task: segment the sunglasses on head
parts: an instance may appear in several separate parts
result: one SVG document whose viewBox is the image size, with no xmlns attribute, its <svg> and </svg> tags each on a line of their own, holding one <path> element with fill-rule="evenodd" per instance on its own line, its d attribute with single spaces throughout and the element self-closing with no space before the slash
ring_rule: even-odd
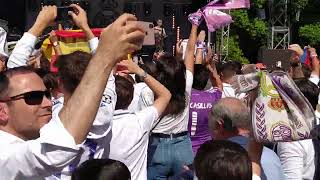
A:
<svg viewBox="0 0 320 180">
<path fill-rule="evenodd" d="M 51 94 L 49 90 L 45 90 L 47 91 L 32 91 L 21 94 L 14 96 L 8 98 L 10 99 L 4 100 L 0 100 L 3 102 L 8 102 L 21 99 L 24 99 L 25 103 L 29 105 L 40 105 L 42 103 L 44 95 L 45 96 L 50 100 L 51 96 Z"/>
</svg>

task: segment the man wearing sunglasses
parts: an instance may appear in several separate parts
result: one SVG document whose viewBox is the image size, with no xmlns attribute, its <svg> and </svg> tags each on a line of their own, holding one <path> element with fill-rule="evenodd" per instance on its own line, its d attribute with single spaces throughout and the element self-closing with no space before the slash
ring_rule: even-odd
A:
<svg viewBox="0 0 320 180">
<path fill-rule="evenodd" d="M 95 54 L 90 61 L 86 71 L 78 87 L 60 112 L 51 117 L 51 104 L 48 93 L 40 77 L 26 67 L 14 68 L 0 74 L 0 171 L 0 178 L 5 180 L 42 179 L 52 179 L 54 174 L 61 171 L 64 167 L 70 164 L 80 153 L 80 145 L 85 139 L 95 118 L 109 75 L 116 63 L 129 53 L 141 49 L 145 33 L 141 31 L 137 23 L 125 23 L 128 21 L 137 21 L 133 15 L 124 14 L 102 32 L 98 48 Z M 55 6 L 45 8 L 54 19 L 57 14 L 57 10 Z"/>
<path fill-rule="evenodd" d="M 107 154 L 105 150 L 105 147 L 109 148 L 106 138 L 111 129 L 111 124 L 117 96 L 115 90 L 115 84 L 113 74 L 111 73 L 106 86 L 101 103 L 94 122 L 88 135 L 87 138 L 81 147 L 85 151 L 80 155 L 70 165 L 64 168 L 61 172 L 55 173 L 55 176 L 60 179 L 70 179 L 75 166 L 76 167 L 86 160 L 94 158 L 100 159 L 101 158 L 107 158 Z M 61 111 L 62 107 L 66 104 L 75 90 L 83 76 L 91 58 L 90 54 L 81 51 L 77 51 L 70 54 L 64 55 L 60 55 L 55 63 L 56 67 L 58 67 L 59 83 L 59 89 L 64 96 L 53 100 L 52 113 L 57 114 Z M 30 65 L 28 60 L 26 64 L 26 59 L 29 53 L 36 54 L 33 50 L 34 42 L 32 39 L 35 39 L 43 28 L 48 25 L 48 20 L 43 16 L 49 16 L 48 12 L 40 12 L 38 16 L 37 21 L 29 31 L 28 33 L 25 33 L 23 38 L 19 41 L 17 46 L 11 56 L 8 65 L 9 68 L 20 66 Z M 74 4 L 70 6 L 74 9 L 74 12 L 70 12 L 70 15 L 77 26 L 85 32 L 92 54 L 96 51 L 99 41 L 93 34 L 87 22 L 87 16 L 85 11 L 79 6 Z M 16 98 L 21 98 L 21 96 L 17 96 Z M 42 27 L 41 24 L 45 24 Z"/>
</svg>

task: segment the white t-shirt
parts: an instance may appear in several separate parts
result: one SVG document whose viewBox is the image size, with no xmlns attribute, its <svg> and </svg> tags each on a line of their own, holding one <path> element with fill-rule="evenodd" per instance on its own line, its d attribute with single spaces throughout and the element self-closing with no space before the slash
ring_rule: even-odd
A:
<svg viewBox="0 0 320 180">
<path fill-rule="evenodd" d="M 318 86 L 318 84 L 320 80 L 319 81 L 319 76 L 314 74 L 311 74 L 309 80 L 310 81 L 316 85 Z M 316 119 L 316 124 L 320 124 L 320 108 L 317 107 L 317 110 L 315 111 Z M 320 96 L 318 96 L 318 104 L 320 104 Z"/>
<path fill-rule="evenodd" d="M 186 71 L 186 90 L 185 88 L 186 96 L 186 102 L 187 102 L 186 106 L 184 110 L 181 114 L 174 116 L 170 115 L 164 116 L 161 120 L 152 131 L 154 133 L 173 134 L 175 134 L 183 132 L 188 131 L 189 108 L 190 99 L 191 95 L 191 91 L 193 82 L 193 75 L 191 71 L 187 70 Z"/>
<path fill-rule="evenodd" d="M 94 158 L 96 159 L 107 158 L 109 146 L 107 136 L 111 130 L 113 114 L 115 107 L 117 99 L 115 88 L 115 79 L 112 73 L 111 73 L 104 91 L 100 105 L 94 121 L 89 133 L 88 133 L 86 141 L 82 144 L 81 148 L 83 149 L 83 153 L 79 154 L 77 158 L 68 166 L 63 169 L 59 174 L 58 172 L 54 175 L 59 179 L 67 180 L 71 178 L 72 173 L 75 167 L 77 167 L 86 160 Z M 64 97 L 61 97 L 53 101 L 52 114 L 57 116 L 63 107 L 64 101 Z"/>
<path fill-rule="evenodd" d="M 222 98 L 229 97 L 234 97 L 239 99 L 243 99 L 247 96 L 246 95 L 245 93 L 236 94 L 235 90 L 234 89 L 231 84 L 225 83 L 223 83 L 223 85 Z"/>
<path fill-rule="evenodd" d="M 147 107 L 151 106 L 153 104 L 154 100 L 154 95 L 152 91 L 147 85 L 147 84 L 142 82 L 134 85 L 134 94 L 133 99 L 130 105 L 129 104 L 128 110 L 132 111 L 133 112 L 138 112 L 142 110 Z"/>
<path fill-rule="evenodd" d="M 311 74 L 309 78 L 309 81 L 313 82 L 314 84 L 318 86 L 319 80 L 319 76 L 315 74 Z"/>
<path fill-rule="evenodd" d="M 133 113 L 128 110 L 117 110 L 114 112 L 112 129 L 110 134 L 108 135 L 111 140 L 110 143 L 110 151 L 109 158 L 121 161 L 127 166 L 131 173 L 132 180 L 147 180 L 147 151 L 148 147 L 149 135 L 153 125 L 156 123 L 159 115 L 157 110 L 154 106 L 150 106 L 137 113 Z"/>
<path fill-rule="evenodd" d="M 315 166 L 314 161 L 315 153 L 313 144 L 312 140 L 308 139 L 308 140 L 297 141 L 291 142 L 279 142 L 277 147 L 278 155 L 280 159 L 284 172 L 284 173 L 288 180 L 313 180 L 313 178 L 315 171 Z"/>
</svg>

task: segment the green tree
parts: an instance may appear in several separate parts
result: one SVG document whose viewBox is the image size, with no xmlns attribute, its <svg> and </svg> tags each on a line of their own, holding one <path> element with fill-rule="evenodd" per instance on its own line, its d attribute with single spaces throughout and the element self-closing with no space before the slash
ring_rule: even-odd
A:
<svg viewBox="0 0 320 180">
<path fill-rule="evenodd" d="M 266 46 L 267 42 L 268 30 L 268 23 L 258 18 L 249 10 L 234 10 L 231 14 L 233 18 L 234 22 L 231 26 L 230 40 L 229 45 L 229 55 L 228 59 L 249 63 L 249 59 L 252 62 L 256 61 L 257 56 L 259 48 L 263 46 Z M 264 0 L 260 2 L 260 3 L 265 4 Z"/>
<path fill-rule="evenodd" d="M 237 61 L 242 63 L 243 64 L 248 64 L 249 62 L 249 61 L 244 55 L 242 50 L 241 50 L 238 42 L 239 40 L 237 36 L 231 36 L 229 39 L 229 51 L 228 60 Z"/>
<path fill-rule="evenodd" d="M 305 8 L 308 4 L 310 0 L 292 0 L 291 2 L 291 6 L 293 9 L 294 10 L 301 10 Z"/>
<path fill-rule="evenodd" d="M 266 47 L 268 38 L 269 30 L 269 26 L 267 20 L 263 20 L 257 17 L 257 12 L 259 9 L 263 9 L 267 10 L 268 0 L 251 0 L 251 8 L 247 10 L 233 10 L 231 13 L 234 23 L 231 24 L 231 28 L 229 44 L 229 54 L 228 59 L 243 62 L 248 62 L 248 60 L 255 63 L 258 54 L 258 50 L 262 47 Z M 319 24 L 305 25 L 299 29 L 299 35 L 301 44 L 308 44 L 319 48 L 320 42 L 320 22 Z M 297 12 L 309 7 L 313 3 L 312 8 L 320 7 L 316 4 L 320 0 L 291 0 L 289 6 L 289 11 L 292 21 L 295 17 Z M 294 34 L 293 36 L 298 36 Z M 278 0 L 274 0 L 275 2 Z"/>
<path fill-rule="evenodd" d="M 299 28 L 299 32 L 300 42 L 305 45 L 309 45 L 313 46 L 318 47 L 320 46 L 320 23 L 315 23 L 317 24 L 310 24 L 303 26 Z"/>
<path fill-rule="evenodd" d="M 254 8 L 259 8 L 260 9 L 264 8 L 267 1 L 268 0 L 252 0 L 251 2 L 252 6 L 256 7 Z"/>
</svg>

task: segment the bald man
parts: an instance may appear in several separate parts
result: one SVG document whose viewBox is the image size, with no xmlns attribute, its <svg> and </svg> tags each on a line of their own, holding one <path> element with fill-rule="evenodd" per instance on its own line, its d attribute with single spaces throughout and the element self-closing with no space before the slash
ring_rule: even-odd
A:
<svg viewBox="0 0 320 180">
<path fill-rule="evenodd" d="M 250 111 L 244 103 L 240 100 L 236 98 L 229 97 L 227 98 L 223 98 L 214 104 L 209 114 L 209 130 L 211 134 L 215 139 L 220 140 L 229 140 L 233 142 L 237 143 L 247 149 L 247 145 L 249 141 L 249 137 L 251 126 L 251 116 Z M 270 179 L 275 180 L 281 180 L 286 179 L 283 172 L 280 161 L 277 155 L 271 150 L 265 147 L 264 146 L 261 158 L 261 162 L 262 172 L 261 179 L 264 180 Z"/>
</svg>

